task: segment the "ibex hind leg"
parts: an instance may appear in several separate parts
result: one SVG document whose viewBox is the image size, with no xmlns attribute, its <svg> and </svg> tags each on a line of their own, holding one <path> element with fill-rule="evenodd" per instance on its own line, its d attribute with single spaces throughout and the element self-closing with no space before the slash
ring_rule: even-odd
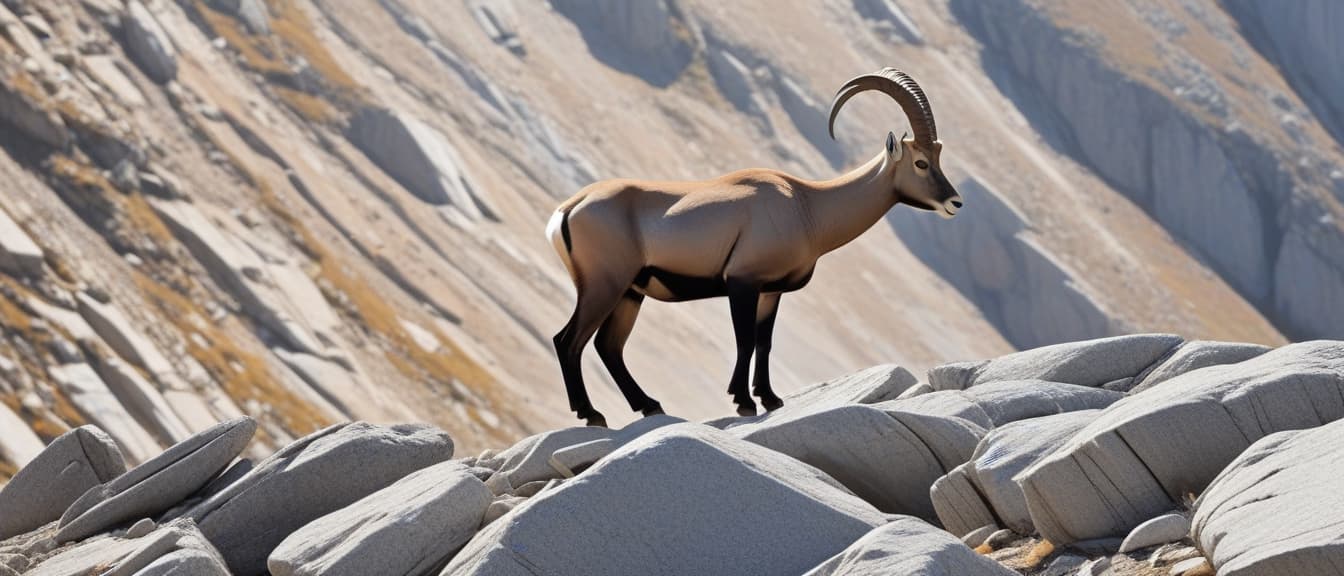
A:
<svg viewBox="0 0 1344 576">
<path fill-rule="evenodd" d="M 644 296 L 628 288 L 619 302 L 597 332 L 595 345 L 601 359 L 633 411 L 640 412 L 646 416 L 663 413 L 661 406 L 657 401 L 647 395 L 637 383 L 629 371 L 623 357 L 623 350 L 638 315 Z"/>
<path fill-rule="evenodd" d="M 783 406 L 783 401 L 773 392 L 770 380 L 769 363 L 773 332 L 780 297 L 779 293 L 761 294 L 757 305 L 755 355 L 755 372 L 753 378 L 753 392 L 761 401 L 762 406 L 768 411 L 773 411 Z"/>
<path fill-rule="evenodd" d="M 575 309 L 568 323 L 554 338 L 571 410 L 591 426 L 606 426 L 606 418 L 593 407 L 584 384 L 581 367 L 581 352 L 620 300 L 629 280 L 622 283 L 608 281 L 578 282 L 578 297 Z"/>
<path fill-rule="evenodd" d="M 736 341 L 737 357 L 735 366 L 728 389 L 738 407 L 737 411 L 740 416 L 751 416 L 757 414 L 756 406 L 748 391 L 748 380 L 751 360 L 755 347 L 757 306 L 760 293 L 760 284 L 741 281 L 729 278 L 727 288 L 732 320 Z"/>
</svg>

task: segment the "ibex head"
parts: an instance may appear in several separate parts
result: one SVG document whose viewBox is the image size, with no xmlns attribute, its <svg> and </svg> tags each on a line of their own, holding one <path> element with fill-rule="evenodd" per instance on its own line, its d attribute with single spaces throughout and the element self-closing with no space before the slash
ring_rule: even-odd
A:
<svg viewBox="0 0 1344 576">
<path fill-rule="evenodd" d="M 925 94 L 912 77 L 898 70 L 888 67 L 876 73 L 861 75 L 844 84 L 835 96 L 830 110 L 829 127 L 832 138 L 835 119 L 843 105 L 856 94 L 870 90 L 879 90 L 891 96 L 901 107 L 909 120 L 914 136 L 897 139 L 894 134 L 889 132 L 886 144 L 887 161 L 892 167 L 892 187 L 898 201 L 919 209 L 937 212 L 945 218 L 952 218 L 962 206 L 962 199 L 943 174 L 939 162 L 942 143 L 938 140 L 934 117 Z"/>
</svg>

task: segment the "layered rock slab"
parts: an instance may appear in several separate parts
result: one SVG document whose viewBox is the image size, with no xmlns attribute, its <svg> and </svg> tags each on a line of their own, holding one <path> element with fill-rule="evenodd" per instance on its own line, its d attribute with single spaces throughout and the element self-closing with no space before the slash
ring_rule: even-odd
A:
<svg viewBox="0 0 1344 576">
<path fill-rule="evenodd" d="M 1077 432 L 1100 415 L 1100 410 L 1084 410 L 1012 422 L 990 431 L 977 446 L 971 459 L 934 483 L 931 492 L 932 503 L 943 527 L 954 535 L 961 536 L 986 525 L 998 525 L 1024 535 L 1032 534 L 1035 530 L 1024 493 L 1013 477 L 1065 443 Z"/>
<path fill-rule="evenodd" d="M 317 519 L 292 534 L 277 547 L 267 560 L 270 573 L 275 576 L 325 576 L 414 575 L 429 574 L 447 562 L 476 532 L 493 497 L 489 489 L 458 462 L 443 462 L 416 472 L 347 507 Z"/>
<path fill-rule="evenodd" d="M 91 426 L 84 426 L 70 431 L 57 438 L 40 454 L 18 472 L 0 492 L 0 540 L 27 532 L 60 518 L 63 511 L 91 488 L 112 480 L 126 471 L 124 459 L 116 443 L 98 428 Z"/>
<path fill-rule="evenodd" d="M 202 488 L 229 465 L 248 444 L 256 430 L 256 422 L 247 416 L 218 424 L 172 447 L 165 452 L 107 483 L 91 489 L 67 509 L 61 518 L 61 526 L 55 538 L 58 543 L 86 538 L 118 524 L 157 515 L 168 510 Z"/>
<path fill-rule="evenodd" d="M 1200 493 L 1218 473 L 1256 440 L 1278 431 L 1315 427 L 1344 417 L 1344 341 L 1313 341 L 1286 346 L 1238 364 L 1210 367 L 1181 375 L 1158 386 L 1117 402 L 1072 437 L 1070 441 L 1020 474 L 1018 478 L 1025 494 L 1034 524 L 1043 537 L 1059 545 L 1086 539 L 1122 536 L 1140 523 L 1174 508 L 1189 493 Z"/>
<path fill-rule="evenodd" d="M 840 553 L 808 572 L 804 576 L 881 576 L 890 575 L 919 576 L 1013 576 L 1014 572 L 975 552 L 957 538 L 916 518 L 899 515 L 889 523 L 873 530 Z"/>
<path fill-rule="evenodd" d="M 1344 474 L 1344 420 L 1313 429 L 1275 433 L 1260 439 L 1229 465 L 1209 486 L 1196 503 L 1190 535 L 1221 576 L 1266 576 L 1284 574 L 1334 574 L 1344 565 L 1344 494 L 1339 489 L 1339 480 Z"/>
<path fill-rule="evenodd" d="M 591 575 L 652 574 L 799 574 L 814 567 L 886 521 L 884 515 L 843 488 L 827 475 L 794 459 L 699 424 L 676 424 L 653 431 L 617 450 L 584 473 L 531 499 L 481 531 L 445 569 L 443 575 L 492 574 L 582 573 Z"/>
<path fill-rule="evenodd" d="M 936 390 L 964 389 L 991 382 L 1015 380 L 1041 380 L 1095 387 L 1136 376 L 1163 358 L 1184 341 L 1181 337 L 1168 334 L 1136 334 L 1051 345 L 1006 355 L 991 360 L 948 364 L 930 369 L 927 382 Z"/>
<path fill-rule="evenodd" d="M 453 441 L 442 431 L 422 424 L 386 427 L 356 422 L 335 425 L 314 433 L 291 444 L 255 466 L 250 472 L 186 513 L 196 521 L 207 538 L 218 547 L 232 572 L 238 576 L 259 576 L 267 573 L 266 558 L 290 534 L 320 517 L 350 505 L 416 471 L 450 459 L 453 452 Z"/>
</svg>

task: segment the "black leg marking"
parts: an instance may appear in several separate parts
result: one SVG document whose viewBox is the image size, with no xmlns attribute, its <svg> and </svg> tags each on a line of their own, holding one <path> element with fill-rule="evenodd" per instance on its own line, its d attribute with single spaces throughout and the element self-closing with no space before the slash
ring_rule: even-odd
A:
<svg viewBox="0 0 1344 576">
<path fill-rule="evenodd" d="M 769 359 L 772 343 L 773 331 L 780 298 L 780 293 L 761 294 L 757 307 L 755 333 L 756 331 L 755 354 L 755 371 L 753 379 L 753 392 L 761 401 L 763 407 L 768 411 L 773 411 L 783 406 L 783 401 L 772 391 L 769 369 Z"/>
<path fill-rule="evenodd" d="M 748 391 L 748 380 L 751 358 L 755 347 L 756 333 L 755 329 L 758 300 L 760 296 L 759 284 L 731 279 L 726 282 L 737 349 L 737 359 L 728 390 L 738 407 L 738 413 L 745 416 L 756 415 L 756 406 Z"/>
<path fill-rule="evenodd" d="M 606 418 L 593 408 L 584 384 L 581 367 L 582 351 L 603 321 L 616 306 L 628 282 L 619 284 L 608 282 L 594 284 L 590 288 L 586 283 L 578 285 L 578 297 L 575 310 L 569 322 L 554 338 L 571 409 L 590 426 L 606 426 Z"/>
<path fill-rule="evenodd" d="M 632 290 L 627 290 L 619 302 L 598 330 L 595 343 L 599 356 L 633 410 L 648 415 L 662 412 L 660 404 L 648 396 L 638 385 L 630 373 L 623 358 L 623 349 L 636 320 L 644 296 Z"/>
</svg>

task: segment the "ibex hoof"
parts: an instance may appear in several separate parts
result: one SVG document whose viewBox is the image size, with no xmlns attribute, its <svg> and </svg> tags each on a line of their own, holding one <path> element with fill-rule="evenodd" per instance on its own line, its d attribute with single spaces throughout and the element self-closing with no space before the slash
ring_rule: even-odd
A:
<svg viewBox="0 0 1344 576">
<path fill-rule="evenodd" d="M 776 398 L 766 398 L 762 400 L 762 405 L 766 410 L 768 412 L 772 412 L 784 406 L 782 399 Z"/>
<path fill-rule="evenodd" d="M 655 405 L 642 411 L 642 414 L 646 417 L 656 415 L 661 415 L 665 414 L 664 410 L 662 409 L 660 405 L 655 404 Z"/>
<path fill-rule="evenodd" d="M 609 427 L 605 418 L 600 412 L 592 411 L 586 414 L 581 414 L 580 418 L 586 420 L 586 425 L 592 427 L 599 427 L 604 428 Z"/>
<path fill-rule="evenodd" d="M 743 404 L 738 406 L 737 411 L 737 415 L 745 417 L 753 416 L 757 415 L 757 410 L 754 404 L 747 405 Z"/>
</svg>

